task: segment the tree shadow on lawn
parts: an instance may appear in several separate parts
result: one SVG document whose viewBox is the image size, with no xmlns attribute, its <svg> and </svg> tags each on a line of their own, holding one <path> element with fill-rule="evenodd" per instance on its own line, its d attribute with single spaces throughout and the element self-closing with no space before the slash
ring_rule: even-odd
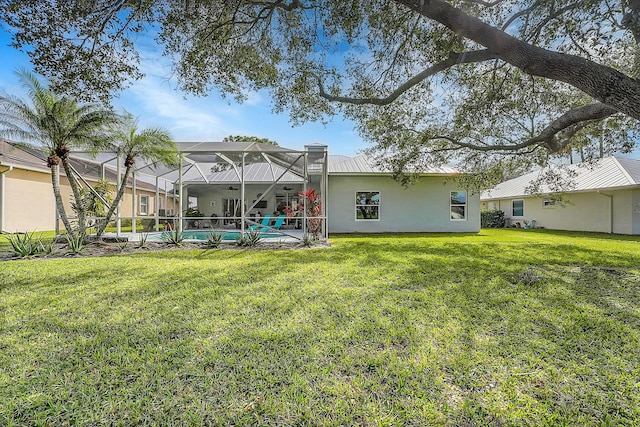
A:
<svg viewBox="0 0 640 427">
<path fill-rule="evenodd" d="M 500 421 L 504 404 L 532 408 L 527 417 L 532 423 L 542 423 L 555 419 L 581 424 L 600 423 L 610 417 L 627 422 L 640 416 L 637 411 L 640 395 L 634 385 L 637 372 L 636 350 L 640 344 L 640 277 L 638 273 L 595 267 L 580 267 L 552 263 L 546 265 L 520 266 L 521 270 L 492 266 L 487 273 L 467 271 L 467 277 L 454 275 L 435 291 L 429 286 L 420 287 L 414 282 L 406 281 L 404 304 L 411 303 L 412 295 L 428 292 L 437 318 L 433 331 L 435 344 L 445 356 L 440 363 L 448 395 L 457 397 L 459 407 L 452 415 L 457 422 L 470 417 L 480 423 Z M 424 262 L 406 273 L 406 278 L 426 274 L 425 285 L 433 282 L 428 263 Z"/>
<path fill-rule="evenodd" d="M 599 424 L 610 414 L 613 424 L 638 421 L 640 401 L 637 389 L 638 307 L 638 273 L 627 268 L 639 265 L 638 256 L 570 245 L 536 244 L 529 247 L 496 243 L 468 244 L 400 239 L 381 247 L 349 240 L 328 249 L 297 251 L 176 251 L 109 258 L 108 265 L 97 266 L 84 259 L 73 260 L 79 271 L 68 270 L 67 288 L 50 289 L 52 304 L 56 293 L 77 294 L 76 305 L 92 307 L 92 316 L 82 322 L 72 317 L 66 320 L 42 317 L 34 326 L 59 347 L 54 353 L 33 353 L 42 375 L 26 372 L 15 378 L 28 389 L 41 380 L 40 389 L 57 391 L 48 398 L 58 402 L 76 402 L 79 415 L 103 408 L 100 398 L 112 388 L 123 391 L 109 399 L 125 413 L 156 413 L 160 424 L 169 419 L 183 420 L 185 407 L 201 420 L 215 418 L 219 424 L 251 424 L 259 415 L 266 425 L 288 414 L 288 424 L 321 423 L 355 424 L 384 419 L 381 414 L 394 414 L 396 422 L 468 425 L 530 423 Z M 16 403 L 26 418 L 46 407 L 24 401 Z M 72 390 L 81 388 L 90 398 L 77 399 Z M 87 359 L 101 375 L 89 373 Z M 431 408 L 426 415 L 417 413 L 416 408 Z M 45 374 L 56 371 L 72 380 Z"/>
</svg>

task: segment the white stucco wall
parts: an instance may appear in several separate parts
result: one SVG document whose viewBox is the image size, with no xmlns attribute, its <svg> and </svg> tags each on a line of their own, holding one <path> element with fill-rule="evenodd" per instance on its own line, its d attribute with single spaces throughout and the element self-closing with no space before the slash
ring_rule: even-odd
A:
<svg viewBox="0 0 640 427">
<path fill-rule="evenodd" d="M 640 234 L 640 189 L 636 189 L 632 191 L 632 234 Z"/>
<path fill-rule="evenodd" d="M 239 184 L 235 184 L 231 186 L 239 190 L 228 191 L 228 186 L 213 187 L 209 190 L 204 190 L 197 196 L 198 202 L 198 209 L 207 216 L 214 214 L 220 217 L 224 217 L 224 208 L 223 199 L 229 199 L 240 198 Z M 257 197 L 257 193 L 265 193 L 271 184 L 251 184 L 246 186 L 246 198 L 248 202 L 247 209 Z M 252 212 L 256 214 L 259 210 L 263 215 L 272 213 L 276 208 L 276 193 L 272 191 L 262 198 L 267 201 L 267 208 L 254 208 Z M 187 187 L 186 195 L 193 195 Z M 296 195 L 295 191 L 291 191 L 290 196 Z M 282 193 L 279 190 L 278 194 Z"/>
<path fill-rule="evenodd" d="M 329 233 L 350 232 L 478 232 L 480 228 L 479 195 L 467 193 L 467 219 L 452 221 L 450 217 L 450 192 L 465 190 L 456 187 L 455 183 L 443 177 L 422 177 L 418 183 L 405 188 L 388 176 L 344 176 L 331 174 L 329 178 L 328 209 Z M 380 220 L 357 221 L 355 217 L 355 195 L 356 191 L 380 191 Z"/>
<path fill-rule="evenodd" d="M 5 174 L 5 193 L 3 198 L 4 212 L 3 231 L 10 232 L 26 232 L 52 230 L 55 228 L 55 202 L 53 194 L 50 174 L 41 172 L 24 170 L 16 168 Z"/>
<path fill-rule="evenodd" d="M 491 208 L 491 201 L 494 208 L 505 212 L 505 217 L 510 219 L 512 224 L 517 221 L 523 224 L 523 220 L 535 220 L 537 226 L 551 229 L 575 231 L 587 231 L 622 234 L 640 234 L 640 190 L 621 190 L 597 192 L 574 193 L 563 196 L 566 202 L 563 206 L 559 204 L 554 207 L 543 207 L 543 197 L 530 197 L 516 198 L 524 200 L 524 217 L 512 217 L 511 207 L 512 199 L 505 199 L 482 202 L 482 208 Z"/>
</svg>

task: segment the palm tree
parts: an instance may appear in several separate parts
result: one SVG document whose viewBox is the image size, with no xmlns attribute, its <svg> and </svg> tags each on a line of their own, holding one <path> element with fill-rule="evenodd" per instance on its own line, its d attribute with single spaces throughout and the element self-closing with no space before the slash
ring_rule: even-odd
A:
<svg viewBox="0 0 640 427">
<path fill-rule="evenodd" d="M 77 212 L 78 229 L 74 230 L 65 209 L 60 191 L 59 166 L 63 167 L 73 193 L 76 206 L 82 206 L 82 195 L 80 186 L 74 178 L 69 161 L 70 149 L 82 147 L 94 150 L 104 144 L 109 134 L 109 125 L 117 122 L 118 116 L 112 111 L 95 104 L 79 104 L 74 99 L 54 93 L 33 74 L 23 69 L 16 73 L 24 87 L 28 90 L 29 102 L 15 96 L 0 94 L 0 135 L 23 142 L 31 142 L 41 147 L 47 156 L 47 165 L 52 171 L 52 183 L 57 210 L 67 232 L 72 238 L 76 238 L 76 230 L 80 235 L 84 235 L 85 227 L 85 213 L 83 208 Z"/>
<path fill-rule="evenodd" d="M 156 164 L 162 164 L 170 166 L 178 165 L 180 157 L 176 146 L 167 130 L 160 128 L 149 128 L 139 131 L 137 120 L 127 113 L 113 132 L 109 150 L 116 152 L 119 158 L 124 158 L 125 172 L 116 196 L 111 204 L 104 220 L 97 228 L 97 235 L 101 236 L 112 217 L 118 205 L 124 194 L 129 176 L 137 160 L 141 159 Z"/>
</svg>

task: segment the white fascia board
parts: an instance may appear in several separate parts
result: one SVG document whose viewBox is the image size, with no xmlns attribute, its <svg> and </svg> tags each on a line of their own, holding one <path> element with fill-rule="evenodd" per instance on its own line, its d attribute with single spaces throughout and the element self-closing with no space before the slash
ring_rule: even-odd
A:
<svg viewBox="0 0 640 427">
<path fill-rule="evenodd" d="M 51 174 L 51 170 L 46 168 L 42 168 L 32 167 L 20 164 L 10 163 L 0 161 L 0 166 L 6 166 L 11 167 L 15 169 L 20 169 L 37 172 Z"/>
</svg>

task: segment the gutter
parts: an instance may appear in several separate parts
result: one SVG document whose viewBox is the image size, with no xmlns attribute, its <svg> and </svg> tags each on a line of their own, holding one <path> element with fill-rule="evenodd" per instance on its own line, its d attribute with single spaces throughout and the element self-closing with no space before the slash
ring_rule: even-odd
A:
<svg viewBox="0 0 640 427">
<path fill-rule="evenodd" d="M 600 190 L 597 190 L 596 193 L 603 196 L 607 197 L 609 200 L 609 234 L 613 234 L 613 195 L 611 194 L 602 193 Z"/>
<path fill-rule="evenodd" d="M 13 170 L 13 166 L 8 164 L 8 169 L 0 171 L 0 234 L 7 233 L 4 229 L 5 211 L 5 174 Z"/>
</svg>

